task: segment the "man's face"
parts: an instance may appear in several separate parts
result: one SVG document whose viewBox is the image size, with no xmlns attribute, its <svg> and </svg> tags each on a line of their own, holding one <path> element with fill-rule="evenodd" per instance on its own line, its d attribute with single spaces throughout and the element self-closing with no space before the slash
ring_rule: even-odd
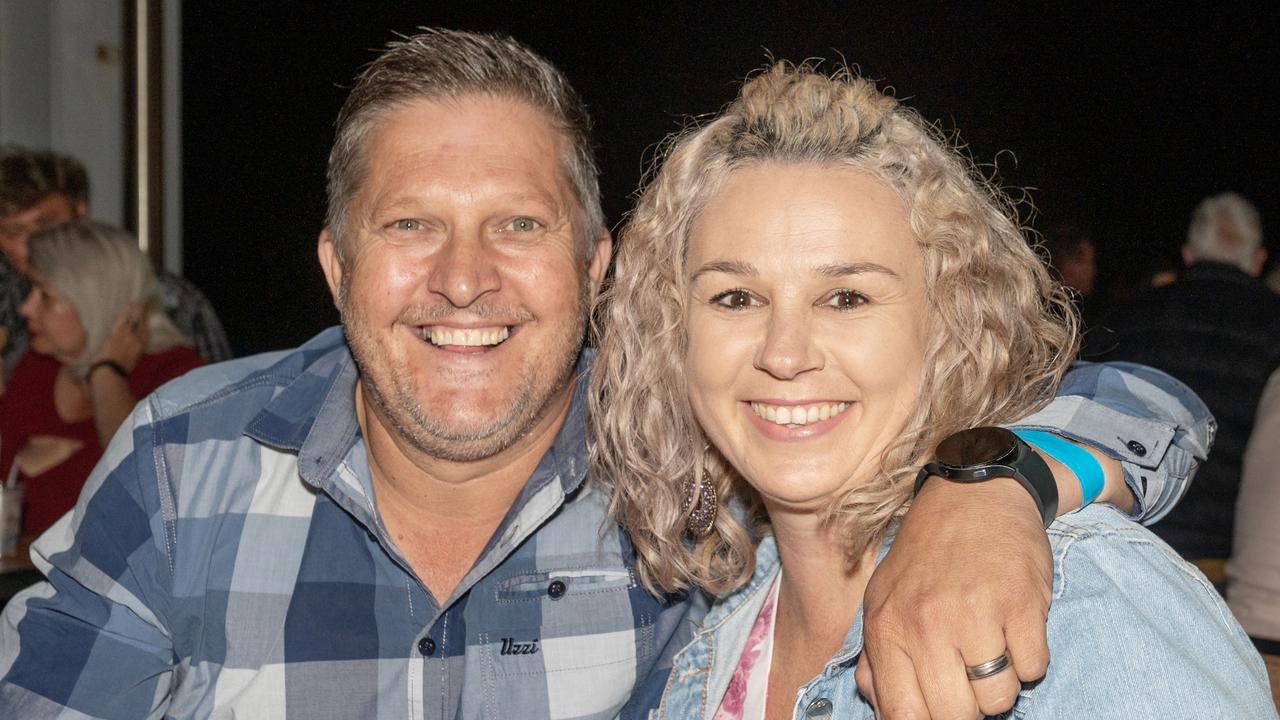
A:
<svg viewBox="0 0 1280 720">
<path fill-rule="evenodd" d="M 521 102 L 478 95 L 452 100 L 419 100 L 385 114 L 366 138 L 367 173 L 349 208 L 344 262 L 339 263 L 327 232 L 321 236 L 320 256 L 340 309 L 348 340 L 361 371 L 361 387 L 374 410 L 395 434 L 429 456 L 462 462 L 492 457 L 528 434 L 567 398 L 590 304 L 608 263 L 610 246 L 607 232 L 597 238 L 594 257 L 587 259 L 583 213 L 561 166 L 564 139 L 544 113 Z"/>
<path fill-rule="evenodd" d="M 46 197 L 31 207 L 0 219 L 0 247 L 9 263 L 19 272 L 27 274 L 29 266 L 29 238 L 32 234 L 58 226 L 84 215 L 84 208 L 79 206 L 66 196 L 59 193 L 55 193 Z"/>
</svg>

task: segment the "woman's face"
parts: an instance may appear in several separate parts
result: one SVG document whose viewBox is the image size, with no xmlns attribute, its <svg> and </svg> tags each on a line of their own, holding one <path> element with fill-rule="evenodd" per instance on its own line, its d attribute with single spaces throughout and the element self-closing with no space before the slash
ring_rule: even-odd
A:
<svg viewBox="0 0 1280 720">
<path fill-rule="evenodd" d="M 35 352 L 52 356 L 64 364 L 74 361 L 84 350 L 86 342 L 86 333 L 75 309 L 63 295 L 45 281 L 41 273 L 32 268 L 30 272 L 32 290 L 19 309 L 20 313 L 26 320 L 31 335 L 30 346 Z"/>
<path fill-rule="evenodd" d="M 900 434 L 918 399 L 926 309 L 923 264 L 899 196 L 879 180 L 857 170 L 821 165 L 767 163 L 734 171 L 694 224 L 688 248 L 688 383 L 694 413 L 712 442 L 763 497 L 771 513 L 786 508 L 804 511 L 821 510 L 849 489 L 870 479 L 879 465 L 881 452 Z"/>
</svg>

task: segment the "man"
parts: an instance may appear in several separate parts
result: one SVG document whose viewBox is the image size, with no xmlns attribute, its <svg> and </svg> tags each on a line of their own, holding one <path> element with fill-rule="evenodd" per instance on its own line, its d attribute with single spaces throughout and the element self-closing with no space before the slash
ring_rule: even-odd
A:
<svg viewBox="0 0 1280 720">
<path fill-rule="evenodd" d="M 4 363 L 1 376 L 5 377 L 26 349 L 28 337 L 26 325 L 16 310 L 31 289 L 27 278 L 28 240 L 30 235 L 85 216 L 88 210 L 89 184 L 85 167 L 73 158 L 46 151 L 35 151 L 12 145 L 0 146 L 0 284 L 0 342 Z M 181 331 L 191 339 L 196 350 L 210 363 L 231 358 L 230 348 L 218 317 L 204 295 L 188 281 L 162 271 L 158 276 L 164 308 Z"/>
<path fill-rule="evenodd" d="M 359 76 L 340 115 L 329 165 L 329 213 L 317 252 L 344 322 L 298 349 L 200 370 L 142 402 L 93 475 L 77 509 L 33 547 L 51 580 L 13 601 L 0 628 L 0 714 L 53 717 L 67 709 L 87 715 L 203 717 L 216 713 L 272 717 L 608 717 L 631 714 L 652 697 L 697 617 L 702 598 L 649 596 L 635 580 L 629 542 L 606 517 L 608 498 L 587 480 L 585 380 L 592 360 L 581 348 L 589 308 L 611 259 L 584 106 L 561 73 L 531 50 L 507 38 L 433 29 L 392 45 Z M 1048 659 L 1043 642 L 1050 572 L 1038 512 L 1021 486 L 1002 480 L 971 487 L 928 482 L 911 514 L 934 513 L 939 544 L 920 543 L 910 517 L 878 576 L 894 592 L 867 593 L 878 699 L 884 716 L 976 713 L 978 704 L 1012 700 L 1019 676 L 1038 677 Z M 1028 423 L 1088 439 L 1130 430 L 1095 420 L 1113 412 L 1085 399 L 1127 382 L 1126 403 L 1160 403 L 1167 420 L 1136 425 L 1134 440 L 1160 450 L 1147 459 L 1118 448 L 1128 481 L 1146 474 L 1147 513 L 1161 514 L 1202 452 L 1208 421 L 1194 397 L 1179 403 L 1164 376 L 1094 368 L 1074 377 L 1076 392 Z M 968 683 L 960 651 L 992 657 L 1006 649 L 1017 669 Z M 1061 470 L 1065 508 L 1079 504 L 1079 485 Z M 1115 498 L 1122 499 L 1121 462 L 1105 461 Z M 903 608 L 933 610 L 926 639 L 922 619 Z"/>
<path fill-rule="evenodd" d="M 1125 359 L 1159 368 L 1182 379 L 1206 402 L 1219 423 L 1214 450 L 1183 501 L 1152 529 L 1186 558 L 1197 560 L 1213 579 L 1222 580 L 1222 561 L 1231 555 L 1235 507 L 1241 475 L 1242 458 L 1253 429 L 1259 401 L 1271 375 L 1280 367 L 1280 299 L 1257 279 L 1266 257 L 1259 216 L 1252 204 L 1237 194 L 1227 193 L 1207 198 L 1195 209 L 1182 251 L 1186 269 L 1173 284 L 1147 290 L 1110 312 L 1101 329 L 1090 337 L 1091 349 L 1102 359 Z"/>
</svg>

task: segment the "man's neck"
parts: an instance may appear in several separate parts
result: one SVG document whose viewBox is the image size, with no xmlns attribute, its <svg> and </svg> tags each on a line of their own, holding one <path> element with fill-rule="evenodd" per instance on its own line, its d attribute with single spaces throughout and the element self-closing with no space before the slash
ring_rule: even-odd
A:
<svg viewBox="0 0 1280 720">
<path fill-rule="evenodd" d="M 490 457 L 472 462 L 459 462 L 428 456 L 399 436 L 372 403 L 367 402 L 358 382 L 355 397 L 358 422 L 365 441 L 378 512 L 391 538 L 438 601 L 446 599 L 476 561 L 479 554 L 553 443 L 567 416 L 572 397 L 572 382 L 533 429 L 510 447 Z"/>
</svg>

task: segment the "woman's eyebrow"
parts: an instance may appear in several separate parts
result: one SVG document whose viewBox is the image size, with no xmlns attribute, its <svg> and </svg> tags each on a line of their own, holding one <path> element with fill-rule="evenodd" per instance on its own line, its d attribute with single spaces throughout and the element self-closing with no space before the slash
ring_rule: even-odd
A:
<svg viewBox="0 0 1280 720">
<path fill-rule="evenodd" d="M 732 260 L 715 260 L 704 264 L 690 276 L 690 281 L 696 281 L 701 275 L 709 273 L 723 273 L 733 275 L 754 277 L 760 274 L 754 265 L 745 262 Z"/>
<path fill-rule="evenodd" d="M 815 268 L 815 274 L 827 277 L 837 278 L 868 273 L 881 273 L 900 280 L 900 275 L 893 270 L 882 265 L 872 262 L 856 262 L 854 263 L 839 263 L 825 264 Z"/>
</svg>

